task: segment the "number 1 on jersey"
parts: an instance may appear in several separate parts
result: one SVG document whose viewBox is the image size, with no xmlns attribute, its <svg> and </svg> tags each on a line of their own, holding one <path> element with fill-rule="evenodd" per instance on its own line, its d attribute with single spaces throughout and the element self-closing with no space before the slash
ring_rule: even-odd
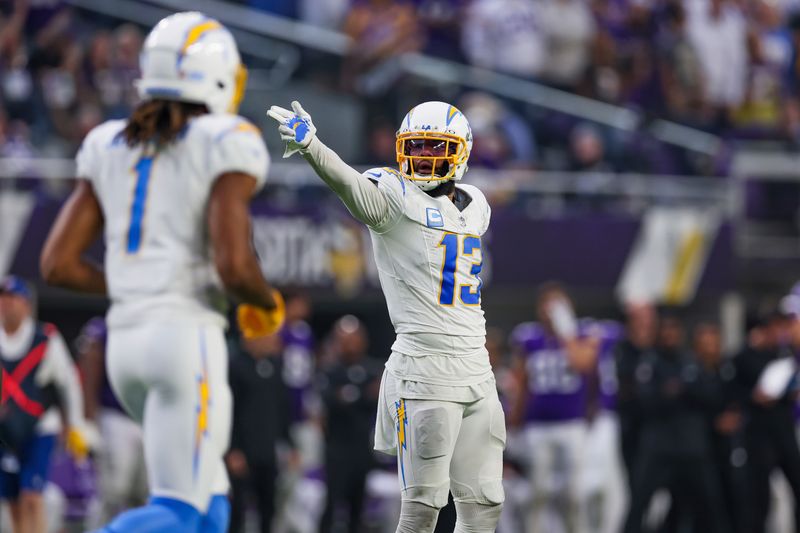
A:
<svg viewBox="0 0 800 533">
<path fill-rule="evenodd" d="M 478 275 L 482 267 L 482 259 L 480 255 L 481 242 L 479 237 L 468 235 L 460 235 L 452 233 L 445 233 L 439 245 L 444 248 L 442 272 L 441 277 L 439 300 L 440 305 L 450 306 L 454 304 L 456 289 L 456 279 L 457 261 L 460 254 L 466 257 L 474 257 L 476 250 L 479 255 L 478 261 L 473 263 L 470 269 L 469 275 L 478 281 L 477 286 L 471 284 L 462 284 L 459 288 L 459 297 L 464 305 L 478 305 L 480 301 L 480 296 L 482 281 Z"/>
<path fill-rule="evenodd" d="M 142 224 L 148 189 L 148 185 L 152 167 L 153 157 L 146 157 L 142 156 L 139 160 L 134 168 L 137 174 L 133 200 L 131 205 L 130 222 L 127 238 L 127 253 L 131 254 L 136 253 L 139 249 L 141 244 Z"/>
<path fill-rule="evenodd" d="M 445 233 L 439 246 L 444 248 L 444 255 L 441 280 L 439 302 L 442 305 L 453 305 L 455 292 L 455 275 L 459 246 L 458 235 L 451 233 Z"/>
</svg>

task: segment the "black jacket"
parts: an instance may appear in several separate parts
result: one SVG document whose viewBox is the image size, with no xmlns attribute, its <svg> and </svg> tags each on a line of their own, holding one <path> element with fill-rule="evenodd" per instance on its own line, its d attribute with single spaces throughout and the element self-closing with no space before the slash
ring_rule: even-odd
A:
<svg viewBox="0 0 800 533">
<path fill-rule="evenodd" d="M 236 343 L 229 343 L 229 381 L 233 397 L 233 424 L 231 440 L 231 449 L 237 449 L 243 452 L 249 463 L 274 466 L 276 462 L 276 446 L 279 441 L 291 444 L 290 429 L 290 404 L 288 392 L 282 378 L 282 363 L 280 357 L 275 356 L 269 357 L 255 358 L 248 354 Z"/>
<path fill-rule="evenodd" d="M 337 363 L 325 369 L 318 377 L 319 388 L 326 412 L 326 440 L 329 453 L 347 452 L 359 456 L 372 457 L 372 434 L 374 426 L 378 399 L 379 381 L 383 371 L 383 364 L 369 357 L 364 357 L 361 361 L 354 364 Z"/>
<path fill-rule="evenodd" d="M 681 459 L 701 459 L 711 452 L 709 424 L 709 414 L 715 409 L 714 388 L 709 377 L 693 359 L 684 352 L 661 350 L 657 353 L 651 352 L 644 355 L 636 368 L 636 393 L 642 417 L 640 449 L 660 456 Z"/>
<path fill-rule="evenodd" d="M 623 440 L 637 439 L 642 423 L 641 407 L 637 395 L 636 369 L 643 358 L 654 351 L 649 348 L 642 349 L 625 339 L 617 344 L 615 348 L 615 360 L 617 372 L 618 387 L 617 400 L 617 410 L 620 422 L 622 436 Z"/>
<path fill-rule="evenodd" d="M 745 348 L 734 360 L 737 373 L 737 381 L 744 392 L 744 406 L 748 421 L 747 426 L 751 430 L 768 432 L 777 426 L 774 425 L 794 427 L 794 391 L 788 391 L 774 403 L 765 406 L 752 401 L 752 394 L 765 368 L 772 362 L 781 358 L 794 356 L 787 348 L 779 348 L 759 350 L 751 348 Z"/>
</svg>

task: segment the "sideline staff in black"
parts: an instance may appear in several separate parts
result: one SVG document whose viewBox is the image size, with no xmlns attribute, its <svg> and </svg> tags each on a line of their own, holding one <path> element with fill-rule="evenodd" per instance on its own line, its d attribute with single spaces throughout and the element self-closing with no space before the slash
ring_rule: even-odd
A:
<svg viewBox="0 0 800 533">
<path fill-rule="evenodd" d="M 768 364 L 783 358 L 794 359 L 800 348 L 800 287 L 796 286 L 792 293 L 782 300 L 781 311 L 768 317 L 765 322 L 751 337 L 751 344 L 736 357 L 737 376 L 747 395 L 745 409 L 747 421 L 745 433 L 748 455 L 748 469 L 749 507 L 751 514 L 749 531 L 756 533 L 765 533 L 771 497 L 770 477 L 775 468 L 780 468 L 793 491 L 795 531 L 800 531 L 800 452 L 796 438 L 794 420 L 794 404 L 796 393 L 791 386 L 776 398 L 766 394 L 759 382 Z"/>
<path fill-rule="evenodd" d="M 278 443 L 292 444 L 289 430 L 291 409 L 287 389 L 282 379 L 281 357 L 283 346 L 280 335 L 276 334 L 271 336 L 243 339 L 238 343 L 229 343 L 229 379 L 233 400 L 233 418 L 231 447 L 225 458 L 231 478 L 232 496 L 230 533 L 243 532 L 246 506 L 248 494 L 254 497 L 260 520 L 260 533 L 269 533 L 275 511 L 276 479 L 278 475 L 277 450 Z M 296 454 L 290 454 L 290 467 L 297 463 Z"/>
<path fill-rule="evenodd" d="M 690 520 L 704 533 L 730 533 L 723 508 L 717 475 L 712 462 L 708 413 L 712 405 L 706 377 L 695 360 L 675 342 L 665 342 L 675 336 L 663 320 L 658 351 L 643 354 L 635 371 L 635 396 L 640 406 L 641 418 L 640 437 L 633 475 L 630 507 L 625 526 L 625 533 L 639 533 L 642 529 L 642 520 L 653 495 L 658 488 L 668 488 L 673 496 L 679 496 L 678 518 Z"/>
</svg>

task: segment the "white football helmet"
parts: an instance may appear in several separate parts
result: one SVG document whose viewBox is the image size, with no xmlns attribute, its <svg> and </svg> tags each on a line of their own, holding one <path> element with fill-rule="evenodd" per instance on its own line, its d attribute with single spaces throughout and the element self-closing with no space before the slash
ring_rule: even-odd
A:
<svg viewBox="0 0 800 533">
<path fill-rule="evenodd" d="M 451 180 L 460 180 L 468 168 L 467 163 L 471 151 L 473 139 L 471 129 L 465 116 L 455 107 L 444 102 L 431 101 L 420 104 L 409 111 L 396 134 L 396 155 L 400 170 L 412 180 L 423 190 L 431 190 L 443 182 Z M 411 143 L 436 139 L 445 143 L 442 155 L 411 155 L 410 151 Z M 431 162 L 430 171 L 420 172 L 418 166 L 426 160 Z M 445 164 L 437 172 L 437 168 L 443 160 Z"/>
<path fill-rule="evenodd" d="M 198 12 L 182 12 L 165 17 L 155 26 L 146 39 L 140 57 L 142 78 L 135 83 L 140 96 L 144 100 L 157 98 L 205 104 L 211 113 L 236 112 L 243 96 L 248 73 L 242 64 L 234 38 L 226 28 L 217 21 Z"/>
</svg>

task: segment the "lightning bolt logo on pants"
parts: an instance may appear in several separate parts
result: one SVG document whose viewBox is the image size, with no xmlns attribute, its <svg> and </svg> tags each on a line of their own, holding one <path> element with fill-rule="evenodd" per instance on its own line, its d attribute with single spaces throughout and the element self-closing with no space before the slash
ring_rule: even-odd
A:
<svg viewBox="0 0 800 533">
<path fill-rule="evenodd" d="M 400 400 L 395 402 L 397 413 L 397 427 L 398 457 L 404 489 L 406 488 L 406 482 L 404 468 L 404 462 L 403 458 L 404 450 L 407 450 L 407 444 L 406 440 L 408 423 L 405 402 L 405 400 Z"/>
<path fill-rule="evenodd" d="M 197 392 L 198 402 L 196 408 L 195 433 L 194 442 L 193 465 L 193 474 L 196 482 L 198 474 L 202 442 L 204 437 L 208 436 L 209 422 L 209 409 L 211 401 L 210 387 L 208 377 L 208 373 L 206 353 L 205 338 L 201 330 L 200 335 L 201 361 L 201 372 L 197 377 Z"/>
</svg>

